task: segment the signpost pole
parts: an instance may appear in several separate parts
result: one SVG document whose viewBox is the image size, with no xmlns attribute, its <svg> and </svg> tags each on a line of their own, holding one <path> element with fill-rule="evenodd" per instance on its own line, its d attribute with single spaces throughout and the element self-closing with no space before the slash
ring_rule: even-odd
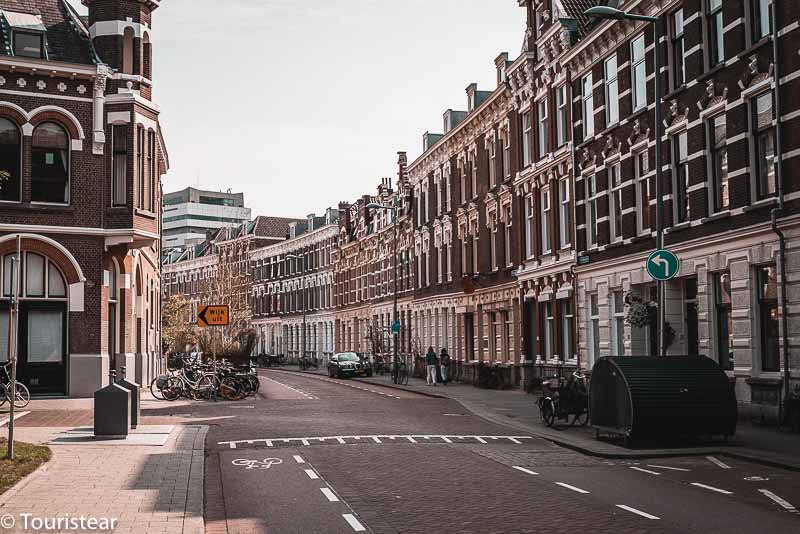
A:
<svg viewBox="0 0 800 534">
<path fill-rule="evenodd" d="M 9 420 L 8 425 L 7 459 L 14 460 L 14 440 L 16 389 L 16 380 L 17 356 L 19 300 L 18 290 L 20 275 L 21 253 L 21 236 L 17 235 L 17 256 L 12 258 L 11 281 L 11 305 L 9 317 L 9 348 L 8 361 L 11 367 L 10 380 L 6 396 L 10 404 Z"/>
<path fill-rule="evenodd" d="M 655 149 L 657 216 L 657 229 L 656 250 L 664 249 L 664 216 L 662 154 L 662 141 L 663 129 L 661 103 L 662 95 L 660 66 L 661 62 L 660 46 L 661 28 L 662 21 L 659 16 L 653 20 L 654 44 L 654 93 L 655 107 L 654 114 L 656 143 Z M 665 308 L 666 304 L 665 281 L 660 279 L 657 283 L 658 297 L 658 349 L 657 353 L 660 357 L 665 355 Z"/>
</svg>

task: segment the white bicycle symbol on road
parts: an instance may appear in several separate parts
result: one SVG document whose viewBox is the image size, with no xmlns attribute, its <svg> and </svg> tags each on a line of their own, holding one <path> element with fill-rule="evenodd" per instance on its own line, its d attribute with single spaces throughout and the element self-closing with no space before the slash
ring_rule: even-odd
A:
<svg viewBox="0 0 800 534">
<path fill-rule="evenodd" d="M 262 460 L 240 459 L 236 459 L 232 461 L 232 465 L 237 466 L 245 467 L 245 469 L 260 469 L 265 470 L 274 465 L 278 465 L 282 464 L 282 460 L 278 458 L 266 458 Z"/>
</svg>

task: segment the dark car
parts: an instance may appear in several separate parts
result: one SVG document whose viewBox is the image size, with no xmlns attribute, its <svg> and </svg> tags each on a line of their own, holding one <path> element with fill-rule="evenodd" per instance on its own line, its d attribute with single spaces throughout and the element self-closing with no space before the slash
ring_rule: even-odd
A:
<svg viewBox="0 0 800 534">
<path fill-rule="evenodd" d="M 372 363 L 368 354 L 364 353 L 357 353 L 362 363 L 363 375 L 369 377 L 373 376 L 374 372 L 374 368 Z"/>
<path fill-rule="evenodd" d="M 330 358 L 328 366 L 328 373 L 329 377 L 333 377 L 340 378 L 365 375 L 365 368 L 359 355 L 354 352 L 344 352 L 335 354 Z"/>
</svg>

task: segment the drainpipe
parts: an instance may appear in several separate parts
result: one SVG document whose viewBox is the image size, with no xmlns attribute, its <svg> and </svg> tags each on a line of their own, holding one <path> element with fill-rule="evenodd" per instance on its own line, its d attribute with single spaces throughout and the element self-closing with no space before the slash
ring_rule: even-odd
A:
<svg viewBox="0 0 800 534">
<path fill-rule="evenodd" d="M 781 122 L 780 77 L 780 61 L 777 22 L 775 10 L 775 2 L 771 2 L 770 7 L 772 27 L 773 63 L 773 76 L 775 87 L 775 93 L 774 97 L 777 120 L 776 121 L 776 177 L 778 201 L 778 207 L 771 211 L 771 217 L 772 229 L 779 239 L 779 252 L 781 299 L 781 320 L 783 352 L 783 399 L 779 401 L 779 426 L 781 425 L 784 406 L 783 405 L 789 393 L 790 383 L 789 358 L 788 313 L 786 272 L 786 245 L 785 236 L 778 226 L 778 218 L 783 215 L 784 205 L 782 129 Z"/>
</svg>

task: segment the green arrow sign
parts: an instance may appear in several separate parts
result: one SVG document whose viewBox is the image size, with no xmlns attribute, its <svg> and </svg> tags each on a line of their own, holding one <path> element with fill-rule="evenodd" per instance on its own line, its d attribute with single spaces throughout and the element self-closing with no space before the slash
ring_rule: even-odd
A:
<svg viewBox="0 0 800 534">
<path fill-rule="evenodd" d="M 676 276 L 680 267 L 680 262 L 677 256 L 672 252 L 666 249 L 660 249 L 650 254 L 647 260 L 646 267 L 648 273 L 653 279 L 661 281 L 669 280 Z"/>
</svg>

